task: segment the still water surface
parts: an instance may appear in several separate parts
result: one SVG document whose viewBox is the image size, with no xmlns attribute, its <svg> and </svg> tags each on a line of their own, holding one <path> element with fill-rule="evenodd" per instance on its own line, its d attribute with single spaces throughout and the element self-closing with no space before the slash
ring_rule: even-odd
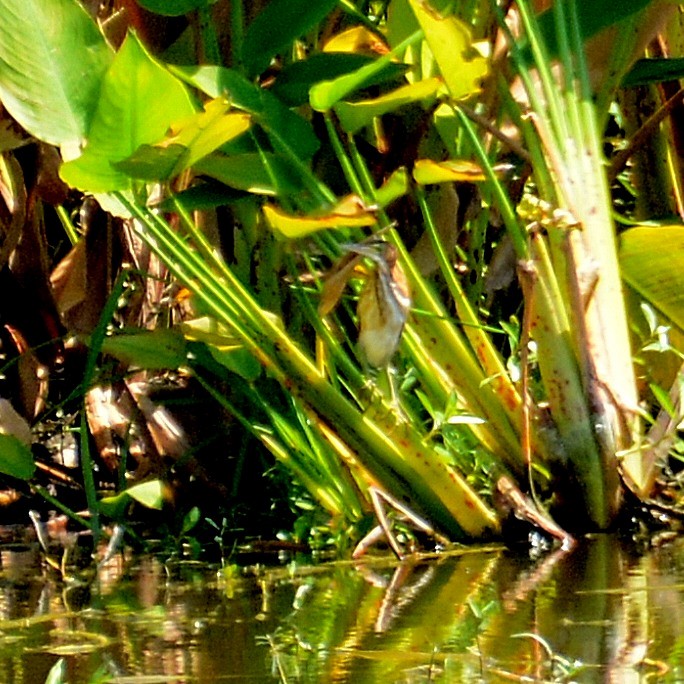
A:
<svg viewBox="0 0 684 684">
<path fill-rule="evenodd" d="M 584 541 L 571 554 L 551 553 L 534 560 L 498 547 L 471 549 L 434 558 L 415 557 L 401 563 L 386 557 L 355 563 L 308 564 L 292 559 L 278 567 L 207 566 L 190 563 L 164 563 L 153 557 L 116 557 L 87 580 L 63 582 L 56 571 L 45 569 L 38 549 L 30 545 L 0 547 L 0 683 L 42 684 L 59 657 L 64 659 L 70 684 L 105 682 L 148 684 L 159 682 L 333 682 L 337 683 L 510 682 L 684 682 L 684 540 L 676 540 L 641 555 L 626 551 L 614 538 L 603 536 Z"/>
</svg>

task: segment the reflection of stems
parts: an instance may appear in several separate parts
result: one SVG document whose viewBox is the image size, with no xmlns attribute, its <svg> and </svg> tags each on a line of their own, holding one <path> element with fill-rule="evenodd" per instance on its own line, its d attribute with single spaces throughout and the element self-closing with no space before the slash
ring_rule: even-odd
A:
<svg viewBox="0 0 684 684">
<path fill-rule="evenodd" d="M 279 649 L 275 642 L 272 635 L 269 634 L 265 637 L 270 647 L 273 659 L 278 671 L 279 680 L 283 684 L 288 684 L 288 679 L 280 658 Z"/>
</svg>

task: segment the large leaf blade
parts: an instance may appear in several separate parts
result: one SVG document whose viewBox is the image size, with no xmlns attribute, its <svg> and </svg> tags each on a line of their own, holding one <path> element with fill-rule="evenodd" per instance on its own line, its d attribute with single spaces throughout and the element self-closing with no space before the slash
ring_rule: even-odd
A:
<svg viewBox="0 0 684 684">
<path fill-rule="evenodd" d="M 142 145 L 155 143 L 164 138 L 172 123 L 191 116 L 197 110 L 185 86 L 147 53 L 135 35 L 130 33 L 103 80 L 102 91 L 85 150 L 80 157 L 63 165 L 59 173 L 69 185 L 88 192 L 103 193 L 131 188 L 131 181 L 127 174 L 114 167 L 113 163 L 127 159 Z"/>
<path fill-rule="evenodd" d="M 337 4 L 337 0 L 280 0 L 272 0 L 269 4 L 254 20 L 247 29 L 243 45 L 243 63 L 249 75 L 256 76 L 267 68 L 272 58 L 321 21 Z"/>
<path fill-rule="evenodd" d="M 76 0 L 0 0 L 0 100 L 12 116 L 32 135 L 50 144 L 63 145 L 78 145 L 86 134 L 95 110 L 102 78 L 112 59 L 112 53 L 94 22 Z"/>
<path fill-rule="evenodd" d="M 619 256 L 623 279 L 648 302 L 668 317 L 671 322 L 684 331 L 684 225 L 662 225 L 660 226 L 637 226 L 622 233 L 620 239 Z"/>
</svg>

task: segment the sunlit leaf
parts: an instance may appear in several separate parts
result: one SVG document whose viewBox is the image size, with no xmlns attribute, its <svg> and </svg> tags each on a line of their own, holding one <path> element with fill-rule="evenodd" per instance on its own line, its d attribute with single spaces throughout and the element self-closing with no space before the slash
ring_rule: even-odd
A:
<svg viewBox="0 0 684 684">
<path fill-rule="evenodd" d="M 428 3 L 421 0 L 409 0 L 416 17 L 425 34 L 425 38 L 432 52 L 452 98 L 458 101 L 479 92 L 481 82 L 488 72 L 488 61 L 475 49 L 473 40 L 469 27 L 453 15 L 443 15 L 432 9 Z"/>
<path fill-rule="evenodd" d="M 113 356 L 124 363 L 133 367 L 144 369 L 176 369 L 184 364 L 186 360 L 186 351 L 183 335 L 175 330 L 160 328 L 154 330 L 131 333 L 122 333 L 105 338 L 102 347 L 102 351 Z"/>
<path fill-rule="evenodd" d="M 455 181 L 466 181 L 473 182 L 485 180 L 486 176 L 480 166 L 476 163 L 465 160 L 450 160 L 439 162 L 427 159 L 423 159 L 415 161 L 413 172 L 413 177 L 416 182 L 422 185 L 432 184 Z"/>
<path fill-rule="evenodd" d="M 169 135 L 155 145 L 143 145 L 128 158 L 113 165 L 118 169 L 135 178 L 151 180 L 167 180 L 177 175 L 224 144 L 247 131 L 251 124 L 250 115 L 243 113 L 228 113 L 230 106 L 229 102 L 222 98 L 216 98 L 205 105 L 204 111 L 195 113 L 190 117 L 173 125 L 169 131 Z"/>
<path fill-rule="evenodd" d="M 459 156 L 462 152 L 458 143 L 461 126 L 453 107 L 445 103 L 441 103 L 435 110 L 433 116 L 434 125 L 449 155 L 455 158 Z"/>
<path fill-rule="evenodd" d="M 24 442 L 13 435 L 0 433 L 0 472 L 9 476 L 24 480 L 28 480 L 33 476 L 35 469 L 35 465 L 33 455 L 29 446 Z"/>
<path fill-rule="evenodd" d="M 253 153 L 226 155 L 215 153 L 197 162 L 194 167 L 195 171 L 220 181 L 233 188 L 258 194 L 273 195 L 291 195 L 302 192 L 305 188 L 298 171 L 288 159 L 280 155 L 268 153 L 261 154 Z"/>
<path fill-rule="evenodd" d="M 132 486 L 125 491 L 126 494 L 139 503 L 148 508 L 156 510 L 162 510 L 164 499 L 164 485 L 160 480 L 156 479 Z"/>
<path fill-rule="evenodd" d="M 286 66 L 278 73 L 275 83 L 270 90 L 287 104 L 291 106 L 299 106 L 309 102 L 309 91 L 314 84 L 328 80 L 333 80 L 340 76 L 352 73 L 363 67 L 374 63 L 375 59 L 365 54 L 347 53 L 316 53 L 306 59 L 294 62 Z M 388 61 L 383 68 L 376 72 L 374 76 L 365 83 L 367 87 L 394 80 L 398 80 L 406 70 L 406 65 Z"/>
<path fill-rule="evenodd" d="M 257 360 L 244 348 L 244 344 L 226 327 L 211 317 L 207 316 L 185 321 L 179 326 L 186 338 L 191 341 L 204 343 L 215 361 L 229 370 L 239 375 L 248 381 L 255 381 L 260 375 L 262 369 Z"/>
<path fill-rule="evenodd" d="M 403 86 L 391 92 L 377 98 L 353 102 L 339 102 L 333 106 L 343 128 L 348 132 L 353 133 L 371 122 L 374 118 L 395 110 L 402 106 L 413 102 L 425 100 L 435 97 L 439 89 L 443 87 L 443 81 L 439 78 L 432 78 Z"/>
<path fill-rule="evenodd" d="M 251 113 L 255 122 L 264 128 L 277 150 L 284 141 L 299 158 L 310 159 L 318 149 L 320 144 L 311 124 L 300 115 L 292 111 L 270 92 L 253 84 L 237 71 L 221 67 L 207 66 L 197 67 L 172 67 L 172 72 L 213 98 L 227 97 L 233 107 Z"/>
<path fill-rule="evenodd" d="M 103 497 L 99 502 L 99 508 L 101 513 L 115 520 L 119 520 L 123 518 L 130 503 L 133 500 L 148 508 L 155 510 L 161 510 L 164 502 L 164 484 L 159 480 L 153 480 L 137 484 L 123 491 L 111 496 Z"/>
<path fill-rule="evenodd" d="M 59 173 L 69 185 L 88 192 L 102 193 L 131 188 L 131 182 L 128 176 L 113 167 L 111 163 L 125 160 L 142 145 L 156 143 L 164 137 L 172 124 L 194 114 L 195 107 L 185 86 L 149 55 L 134 34 L 129 34 L 104 78 L 100 98 L 84 152 L 80 157 L 63 165 Z"/>
<path fill-rule="evenodd" d="M 324 112 L 330 110 L 333 106 L 353 92 L 374 83 L 378 78 L 392 63 L 393 55 L 389 53 L 361 67 L 355 71 L 330 80 L 326 80 L 313 85 L 310 92 L 309 101 L 314 110 Z"/>
<path fill-rule="evenodd" d="M 263 212 L 269 224 L 284 236 L 291 239 L 300 238 L 317 231 L 330 228 L 355 227 L 371 226 L 376 224 L 376 218 L 373 213 L 362 207 L 358 207 L 356 211 L 349 211 L 348 206 L 344 205 L 335 208 L 323 215 L 317 216 L 296 216 L 288 214 L 276 207 L 269 205 L 264 205 Z"/>
<path fill-rule="evenodd" d="M 245 33 L 242 52 L 242 62 L 249 75 L 256 76 L 267 68 L 272 58 L 290 45 L 298 38 L 306 33 L 327 16 L 337 4 L 337 0 L 271 0 L 264 10 L 252 21 Z"/>
<path fill-rule="evenodd" d="M 51 144 L 75 146 L 81 143 L 88 130 L 95 110 L 102 78 L 114 56 L 96 25 L 81 5 L 73 0 L 0 0 L 0 100 L 12 116 L 30 133 L 40 139 Z"/>
<path fill-rule="evenodd" d="M 410 187 L 409 182 L 408 174 L 405 168 L 401 167 L 393 172 L 384 182 L 380 188 L 376 190 L 376 201 L 381 208 L 385 208 L 395 200 L 408 193 Z"/>
<path fill-rule="evenodd" d="M 379 55 L 389 52 L 388 48 L 383 38 L 376 33 L 371 31 L 366 26 L 357 26 L 348 29 L 332 37 L 323 47 L 324 52 L 373 53 Z"/>
<path fill-rule="evenodd" d="M 238 337 L 229 330 L 226 326 L 209 316 L 206 316 L 184 321 L 178 326 L 186 338 L 191 341 L 197 341 L 202 342 L 228 350 L 236 349 L 242 346 L 242 343 Z"/>
<path fill-rule="evenodd" d="M 671 322 L 684 331 L 684 225 L 663 225 L 661 226 L 640 226 L 627 230 L 620 235 L 619 246 L 619 259 L 624 280 L 648 302 L 668 317 Z"/>
</svg>

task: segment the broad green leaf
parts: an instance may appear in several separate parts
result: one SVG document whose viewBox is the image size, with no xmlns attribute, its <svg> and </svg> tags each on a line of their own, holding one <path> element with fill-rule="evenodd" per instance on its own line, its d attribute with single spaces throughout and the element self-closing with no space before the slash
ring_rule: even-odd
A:
<svg viewBox="0 0 684 684">
<path fill-rule="evenodd" d="M 102 78 L 112 60 L 113 55 L 96 25 L 76 0 L 0 0 L 0 100 L 11 115 L 30 133 L 39 139 L 51 144 L 77 147 L 86 135 L 96 108 Z"/>
<path fill-rule="evenodd" d="M 298 171 L 285 157 L 274 154 L 263 154 L 253 153 L 230 155 L 215 153 L 197 162 L 194 166 L 195 171 L 220 181 L 233 188 L 258 194 L 275 195 L 292 195 L 304 191 Z"/>
<path fill-rule="evenodd" d="M 451 96 L 455 100 L 460 100 L 479 92 L 481 82 L 488 72 L 488 61 L 475 50 L 472 36 L 468 26 L 452 15 L 443 15 L 436 12 L 423 0 L 410 0 L 411 7 L 425 35 L 426 40 L 443 77 Z"/>
<path fill-rule="evenodd" d="M 449 154 L 455 157 L 459 156 L 461 151 L 457 142 L 459 139 L 459 133 L 461 125 L 453 107 L 443 103 L 436 108 L 433 116 L 434 124 L 437 131 Z"/>
<path fill-rule="evenodd" d="M 164 497 L 164 485 L 160 480 L 156 479 L 135 485 L 127 489 L 125 493 L 133 499 L 148 508 L 159 510 L 163 507 Z"/>
<path fill-rule="evenodd" d="M 138 4 L 150 11 L 154 13 L 166 16 L 181 16 L 199 8 L 208 6 L 213 0 L 137 0 Z"/>
<path fill-rule="evenodd" d="M 337 0 L 271 0 L 264 10 L 253 20 L 245 33 L 242 52 L 242 62 L 248 74 L 253 77 L 264 71 L 269 65 L 273 57 L 290 46 L 295 40 L 309 31 L 326 17 L 338 4 Z"/>
<path fill-rule="evenodd" d="M 360 205 L 355 211 L 349 211 L 344 207 L 335 207 L 321 216 L 296 216 L 288 214 L 276 207 L 269 205 L 264 205 L 263 212 L 270 226 L 286 237 L 292 239 L 300 238 L 317 231 L 330 228 L 355 227 L 374 226 L 377 221 L 374 214 Z"/>
<path fill-rule="evenodd" d="M 212 179 L 208 178 L 199 180 L 191 187 L 171 197 L 165 199 L 159 206 L 160 211 L 173 212 L 177 210 L 175 203 L 179 203 L 187 213 L 191 213 L 197 210 L 207 210 L 227 205 L 245 196 L 245 192 L 230 188 Z"/>
<path fill-rule="evenodd" d="M 333 79 L 316 83 L 310 90 L 309 100 L 313 109 L 323 112 L 328 111 L 337 103 L 352 93 L 377 81 L 381 74 L 392 65 L 396 55 L 392 52 L 362 66 L 353 72 L 345 74 Z"/>
<path fill-rule="evenodd" d="M 142 145 L 156 143 L 164 137 L 173 123 L 191 116 L 197 110 L 185 86 L 149 55 L 134 34 L 129 34 L 104 78 L 100 98 L 84 152 L 80 157 L 63 165 L 60 171 L 62 178 L 70 185 L 87 192 L 102 193 L 130 189 L 131 181 L 128 176 L 114 167 L 113 163 L 126 159 Z"/>
<path fill-rule="evenodd" d="M 167 137 L 156 145 L 143 145 L 132 155 L 123 161 L 115 164 L 115 168 L 135 178 L 150 180 L 167 180 L 177 175 L 224 144 L 247 131 L 251 124 L 250 115 L 243 113 L 229 113 L 229 102 L 222 98 L 217 98 L 205 104 L 205 109 L 172 126 Z"/>
<path fill-rule="evenodd" d="M 381 208 L 385 208 L 395 200 L 402 196 L 406 195 L 409 191 L 409 181 L 408 174 L 405 168 L 401 167 L 393 172 L 389 177 L 376 192 L 375 197 L 378 204 Z"/>
<path fill-rule="evenodd" d="M 155 510 L 161 510 L 164 502 L 164 484 L 159 480 L 151 480 L 133 486 L 115 495 L 104 497 L 99 501 L 99 508 L 100 512 L 115 520 L 122 520 L 129 504 L 133 500 L 148 508 Z"/>
<path fill-rule="evenodd" d="M 30 447 L 18 438 L 12 435 L 0 433 L 0 472 L 9 476 L 24 480 L 28 480 L 33 476 L 35 469 L 35 463 Z"/>
<path fill-rule="evenodd" d="M 122 520 L 130 503 L 130 498 L 125 491 L 114 495 L 103 497 L 98 503 L 99 512 L 114 520 Z"/>
<path fill-rule="evenodd" d="M 185 81 L 213 98 L 224 97 L 229 99 L 233 107 L 251 113 L 254 119 L 268 134 L 275 149 L 280 150 L 284 142 L 300 159 L 310 159 L 319 148 L 320 144 L 311 124 L 300 115 L 292 111 L 270 92 L 253 84 L 235 70 L 213 66 L 199 67 L 172 67 L 172 71 Z"/>
<path fill-rule="evenodd" d="M 309 91 L 314 84 L 354 72 L 363 67 L 375 63 L 375 58 L 364 54 L 344 53 L 317 53 L 304 60 L 297 61 L 287 66 L 279 73 L 273 86 L 270 91 L 289 106 L 299 106 L 309 102 Z M 389 62 L 367 82 L 365 86 L 372 86 L 381 83 L 398 79 L 406 70 L 406 66 L 399 63 Z"/>
<path fill-rule="evenodd" d="M 418 101 L 434 99 L 439 89 L 443 87 L 443 81 L 438 77 L 403 86 L 387 94 L 377 98 L 355 102 L 339 102 L 333 106 L 344 130 L 350 133 L 354 133 L 364 126 L 369 124 L 374 118 L 395 110 L 404 105 Z"/>
<path fill-rule="evenodd" d="M 249 351 L 244 348 L 224 349 L 210 345 L 208 348 L 211 355 L 217 363 L 249 382 L 254 382 L 261 375 L 262 367 L 253 355 Z"/>
<path fill-rule="evenodd" d="M 105 338 L 102 347 L 103 352 L 111 355 L 126 364 L 134 367 L 151 370 L 156 369 L 176 369 L 186 363 L 186 351 L 183 335 L 175 330 L 159 328 L 152 331 L 147 331 L 132 333 L 121 333 Z"/>
<path fill-rule="evenodd" d="M 209 352 L 216 362 L 250 382 L 254 381 L 260 376 L 262 368 L 257 360 L 244 347 L 243 343 L 226 327 L 211 317 L 207 316 L 183 322 L 180 326 L 187 340 L 206 344 Z"/>
<path fill-rule="evenodd" d="M 638 60 L 622 81 L 622 87 L 631 87 L 674 80 L 678 80 L 684 77 L 684 58 L 652 58 Z"/>
<path fill-rule="evenodd" d="M 619 241 L 619 259 L 624 280 L 649 303 L 668 317 L 676 325 L 684 331 L 684 225 L 662 225 L 660 226 L 639 226 L 621 233 Z"/>
</svg>

